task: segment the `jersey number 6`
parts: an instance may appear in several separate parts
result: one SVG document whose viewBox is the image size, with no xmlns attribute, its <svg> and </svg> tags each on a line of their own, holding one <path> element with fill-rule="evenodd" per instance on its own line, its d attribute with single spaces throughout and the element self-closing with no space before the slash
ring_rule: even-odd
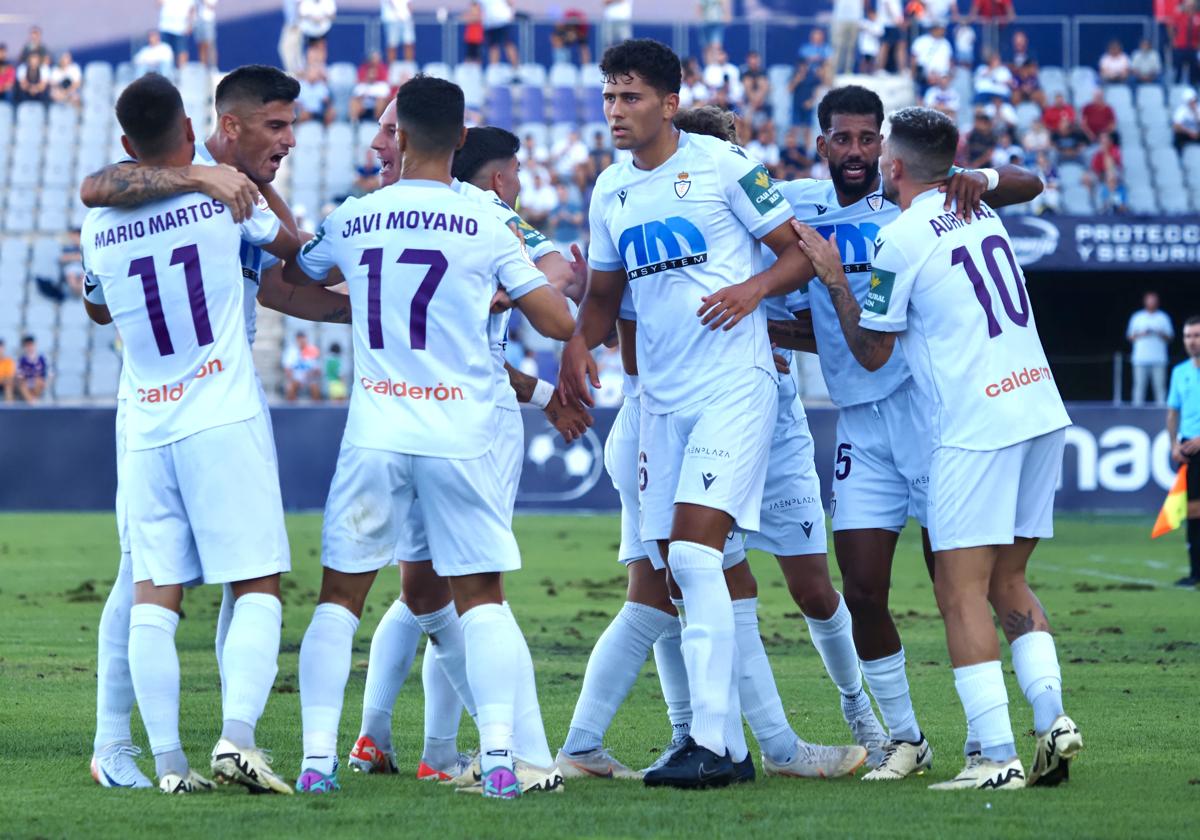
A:
<svg viewBox="0 0 1200 840">
<path fill-rule="evenodd" d="M 427 270 L 412 299 L 410 307 L 409 326 L 410 345 L 412 350 L 426 350 L 427 311 L 433 296 L 447 270 L 448 263 L 442 251 L 410 248 L 404 250 L 396 260 L 399 264 L 427 266 Z M 376 350 L 384 348 L 383 333 L 381 319 L 381 295 L 383 256 L 383 248 L 371 248 L 363 251 L 359 266 L 366 266 L 368 275 L 368 299 L 367 314 L 369 347 Z"/>
</svg>

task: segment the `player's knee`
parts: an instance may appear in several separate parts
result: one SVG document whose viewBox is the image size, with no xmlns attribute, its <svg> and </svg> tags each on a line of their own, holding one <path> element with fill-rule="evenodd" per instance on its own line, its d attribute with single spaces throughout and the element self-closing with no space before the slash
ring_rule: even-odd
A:
<svg viewBox="0 0 1200 840">
<path fill-rule="evenodd" d="M 888 614 L 888 586 L 845 579 L 844 584 L 843 597 L 852 616 L 857 621 L 866 620 Z"/>
</svg>

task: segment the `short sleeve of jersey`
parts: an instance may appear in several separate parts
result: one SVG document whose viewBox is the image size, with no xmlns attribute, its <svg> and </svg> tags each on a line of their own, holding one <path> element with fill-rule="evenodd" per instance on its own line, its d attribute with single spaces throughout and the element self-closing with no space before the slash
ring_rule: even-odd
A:
<svg viewBox="0 0 1200 840">
<path fill-rule="evenodd" d="M 88 302 L 97 305 L 107 305 L 107 303 L 102 286 L 98 280 L 87 267 L 85 260 L 84 266 L 83 298 Z M 86 261 L 88 247 L 85 243 L 81 248 L 81 251 Z"/>
<path fill-rule="evenodd" d="M 907 328 L 907 310 L 916 274 L 911 268 L 901 249 L 894 244 L 889 248 L 878 242 L 868 289 L 865 299 L 861 302 L 862 308 L 860 324 L 863 328 L 881 332 L 904 332 Z"/>
<path fill-rule="evenodd" d="M 542 233 L 518 215 L 514 215 L 513 220 L 516 224 L 530 257 L 535 263 L 550 253 L 557 251 L 553 243 Z"/>
<path fill-rule="evenodd" d="M 522 240 L 516 239 L 506 227 L 500 226 L 496 234 L 497 244 L 497 253 L 495 259 L 496 276 L 502 286 L 508 291 L 511 298 L 515 300 L 547 282 L 544 275 L 536 268 L 531 260 Z"/>
<path fill-rule="evenodd" d="M 762 164 L 749 157 L 737 146 L 729 145 L 726 149 L 716 151 L 714 159 L 724 192 L 735 215 L 753 236 L 759 239 L 785 222 L 793 215 L 791 207 Z"/>
<path fill-rule="evenodd" d="M 344 204 L 335 210 L 322 222 L 315 236 L 304 244 L 297 258 L 298 265 L 306 275 L 315 280 L 323 280 L 336 264 L 333 239 L 327 235 L 328 231 L 337 230 L 339 224 L 336 220 L 341 216 L 346 205 Z"/>
<path fill-rule="evenodd" d="M 631 286 L 626 283 L 621 299 L 619 313 L 619 318 L 624 320 L 633 321 L 637 321 L 637 314 L 633 303 Z"/>
<path fill-rule="evenodd" d="M 276 238 L 281 224 L 277 216 L 264 206 L 256 205 L 249 218 L 242 222 L 239 226 L 243 240 L 257 246 L 268 244 Z"/>
<path fill-rule="evenodd" d="M 809 293 L 807 287 L 788 293 L 785 297 L 785 306 L 788 311 L 792 313 L 808 310 L 811 308 Z"/>
<path fill-rule="evenodd" d="M 1180 368 L 1176 368 L 1172 373 L 1168 392 L 1167 403 L 1168 408 L 1177 411 L 1182 411 L 1182 397 L 1180 383 L 1182 376 L 1182 372 Z"/>
<path fill-rule="evenodd" d="M 505 289 L 511 300 L 516 301 L 533 291 L 544 286 L 548 286 L 549 282 L 539 270 L 536 278 L 531 277 L 528 281 L 519 286 L 512 288 L 506 286 Z"/>
<path fill-rule="evenodd" d="M 259 268 L 260 272 L 268 269 L 281 262 L 279 258 L 268 252 L 262 250 L 261 255 Z"/>
<path fill-rule="evenodd" d="M 605 217 L 607 209 L 605 196 L 601 195 L 598 201 L 594 192 L 593 202 L 589 213 L 590 239 L 588 251 L 588 263 L 591 268 L 601 271 L 615 271 L 623 268 L 623 262 L 605 222 Z"/>
</svg>

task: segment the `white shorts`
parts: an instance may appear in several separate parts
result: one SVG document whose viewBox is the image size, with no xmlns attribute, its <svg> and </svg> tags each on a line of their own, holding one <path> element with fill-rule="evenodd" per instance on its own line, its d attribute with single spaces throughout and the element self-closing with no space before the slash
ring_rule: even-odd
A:
<svg viewBox="0 0 1200 840">
<path fill-rule="evenodd" d="M 1053 501 L 1061 472 L 1066 430 L 1058 430 L 999 450 L 975 451 L 940 446 L 933 453 L 930 495 L 930 539 L 934 551 L 973 547 L 1012 544 L 1015 538 L 1048 538 L 1053 536 Z"/>
<path fill-rule="evenodd" d="M 115 427 L 117 485 L 114 506 L 121 554 L 127 554 L 131 552 L 128 529 L 128 518 L 126 494 L 123 489 L 124 473 L 124 459 L 126 454 L 125 431 L 127 408 L 127 399 L 119 399 L 117 404 Z"/>
<path fill-rule="evenodd" d="M 407 45 L 415 43 L 415 29 L 414 20 L 410 19 L 386 22 L 383 25 L 387 47 L 395 48 L 402 43 Z"/>
<path fill-rule="evenodd" d="M 642 542 L 670 539 L 675 505 L 680 502 L 722 510 L 732 516 L 739 531 L 758 531 L 772 433 L 777 413 L 777 385 L 771 374 L 755 369 L 747 371 L 743 380 L 731 383 L 716 396 L 670 414 L 654 414 L 643 409 L 640 433 L 639 468 Z"/>
<path fill-rule="evenodd" d="M 495 436 L 493 440 L 492 450 L 504 481 L 507 518 L 510 528 L 524 460 L 524 425 L 519 411 L 497 407 L 495 411 Z M 413 514 L 398 524 L 398 537 L 395 544 L 393 562 L 429 562 L 431 555 L 424 517 L 421 512 L 421 502 L 419 497 L 414 501 Z"/>
<path fill-rule="evenodd" d="M 910 383 L 878 402 L 842 408 L 839 413 L 834 461 L 831 511 L 833 530 L 882 529 L 900 532 L 910 516 L 916 517 L 923 527 L 928 525 L 928 489 L 932 436 L 929 407 L 922 399 L 914 384 Z"/>
<path fill-rule="evenodd" d="M 641 411 L 640 400 L 636 397 L 626 397 L 615 418 L 604 446 L 604 465 L 620 498 L 621 508 L 621 539 L 618 555 L 619 562 L 626 564 L 649 556 L 640 538 L 640 517 L 638 464 Z"/>
<path fill-rule="evenodd" d="M 355 447 L 343 441 L 325 509 L 322 537 L 322 562 L 325 567 L 347 573 L 369 573 L 395 563 L 397 541 L 414 517 L 423 520 L 434 571 L 444 577 L 511 571 L 520 568 L 520 555 L 511 527 L 511 491 L 496 451 L 468 460 L 428 457 Z"/>
<path fill-rule="evenodd" d="M 242 581 L 290 571 L 290 554 L 284 522 L 278 471 L 268 415 L 262 412 L 247 420 L 208 429 L 162 447 L 126 452 L 122 482 L 125 498 L 135 581 L 151 580 L 157 585 L 185 584 L 201 578 L 209 584 Z"/>
<path fill-rule="evenodd" d="M 780 405 L 771 446 L 766 476 L 759 530 L 746 535 L 745 548 L 764 551 L 780 556 L 803 556 L 827 553 L 825 515 L 821 500 L 820 483 L 815 466 L 813 441 L 807 420 L 798 397 L 790 403 Z"/>
</svg>

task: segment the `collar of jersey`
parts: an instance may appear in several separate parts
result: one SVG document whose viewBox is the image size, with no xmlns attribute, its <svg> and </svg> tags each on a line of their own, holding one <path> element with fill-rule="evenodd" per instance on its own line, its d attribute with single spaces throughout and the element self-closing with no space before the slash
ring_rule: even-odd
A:
<svg viewBox="0 0 1200 840">
<path fill-rule="evenodd" d="M 636 165 L 632 157 L 628 160 L 627 165 L 630 171 L 640 176 L 645 176 L 652 175 L 667 167 L 675 158 L 683 152 L 688 143 L 689 133 L 681 130 L 679 132 L 679 138 L 676 151 L 670 157 L 657 167 L 653 169 L 649 170 L 642 169 Z"/>
<path fill-rule="evenodd" d="M 451 185 L 441 181 L 422 179 L 401 179 L 395 182 L 395 185 L 402 185 L 410 187 L 431 188 L 451 189 Z"/>
</svg>

